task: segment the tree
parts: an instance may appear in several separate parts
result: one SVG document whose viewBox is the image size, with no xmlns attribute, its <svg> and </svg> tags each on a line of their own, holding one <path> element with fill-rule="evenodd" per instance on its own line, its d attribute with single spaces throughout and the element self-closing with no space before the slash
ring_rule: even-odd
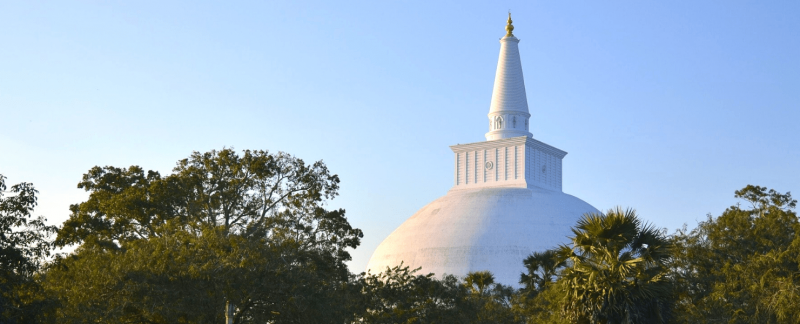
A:
<svg viewBox="0 0 800 324">
<path fill-rule="evenodd" d="M 800 289 L 800 240 L 798 233 L 800 226 L 795 212 L 796 202 L 789 192 L 783 194 L 764 187 L 749 185 L 735 192 L 734 197 L 745 200 L 750 206 L 733 205 L 716 218 L 710 216 L 691 231 L 684 229 L 677 232 L 672 239 L 676 247 L 672 267 L 673 277 L 678 292 L 677 296 L 676 323 L 800 323 L 800 313 L 798 293 Z"/>
<path fill-rule="evenodd" d="M 363 234 L 348 223 L 343 210 L 325 210 L 324 203 L 337 195 L 339 180 L 321 161 L 310 164 L 287 154 L 244 150 L 241 155 L 230 149 L 195 154 L 180 161 L 168 176 L 134 166 L 125 169 L 108 166 L 92 168 L 77 186 L 91 193 L 86 201 L 70 206 L 72 214 L 58 233 L 56 242 L 61 246 L 77 244 L 76 253 L 59 261 L 47 274 L 46 283 L 49 290 L 65 302 L 58 315 L 65 321 L 81 322 L 87 319 L 104 322 L 128 321 L 162 323 L 180 322 L 191 323 L 219 322 L 228 319 L 235 323 L 275 321 L 283 323 L 342 322 L 348 315 L 337 298 L 338 291 L 346 289 L 349 274 L 345 262 L 351 259 L 347 249 L 357 247 Z"/>
<path fill-rule="evenodd" d="M 512 298 L 512 311 L 515 315 L 517 321 L 529 324 L 570 324 L 575 322 L 564 316 L 563 306 L 565 295 L 561 287 L 555 285 L 547 285 L 543 290 L 538 292 L 534 295 L 527 293 L 523 290 L 518 291 Z"/>
<path fill-rule="evenodd" d="M 355 323 L 385 323 L 400 324 L 423 323 L 472 323 L 477 311 L 472 303 L 466 301 L 467 295 L 466 286 L 460 283 L 457 278 L 451 275 L 445 276 L 440 280 L 435 278 L 434 274 L 420 275 L 415 274 L 419 269 L 410 270 L 408 266 L 401 264 L 393 268 L 388 268 L 383 272 L 377 274 L 363 273 L 356 278 L 356 285 L 358 292 L 352 297 L 359 300 L 354 309 L 356 314 Z"/>
<path fill-rule="evenodd" d="M 515 292 L 513 288 L 495 282 L 495 279 L 492 273 L 488 271 L 469 272 L 464 279 L 464 286 L 469 290 L 468 300 L 474 304 L 477 312 L 472 323 L 515 323 L 519 322 L 512 310 L 511 305 L 513 297 Z"/>
<path fill-rule="evenodd" d="M 9 191 L 5 181 L 5 177 L 0 173 L 0 317 L 0 323 L 33 323 L 48 301 L 41 298 L 41 288 L 35 280 L 35 276 L 40 270 L 46 258 L 50 255 L 51 243 L 48 239 L 55 231 L 55 227 L 46 225 L 46 220 L 43 216 L 33 217 L 32 213 L 37 203 L 37 191 L 32 184 L 23 182 L 12 186 Z"/>
<path fill-rule="evenodd" d="M 540 323 L 544 324 L 561 323 L 568 323 L 562 313 L 562 306 L 564 297 L 563 290 L 556 283 L 561 271 L 567 266 L 566 260 L 567 256 L 559 255 L 559 250 L 552 249 L 541 252 L 534 252 L 523 261 L 527 272 L 521 274 L 520 279 L 521 288 L 512 301 L 512 309 L 518 318 L 523 319 L 525 323 Z"/>
<path fill-rule="evenodd" d="M 548 286 L 555 282 L 560 270 L 566 265 L 566 260 L 565 256 L 559 256 L 557 250 L 547 250 L 543 252 L 535 252 L 526 258 L 523 262 L 526 268 L 527 272 L 521 274 L 520 284 L 523 284 L 523 291 L 532 296 L 544 291 Z"/>
<path fill-rule="evenodd" d="M 560 274 L 559 284 L 565 292 L 563 309 L 570 319 L 581 323 L 662 323 L 666 322 L 670 306 L 671 288 L 666 276 L 668 271 L 667 262 L 670 257 L 670 244 L 665 236 L 650 224 L 644 223 L 638 218 L 634 210 L 610 209 L 606 214 L 585 214 L 574 229 L 571 246 L 564 245 L 560 247 L 560 253 L 565 256 L 568 266 Z"/>
</svg>

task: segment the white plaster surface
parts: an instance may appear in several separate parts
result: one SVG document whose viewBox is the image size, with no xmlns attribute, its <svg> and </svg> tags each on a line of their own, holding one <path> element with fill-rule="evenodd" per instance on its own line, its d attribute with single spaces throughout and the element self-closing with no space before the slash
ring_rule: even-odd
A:
<svg viewBox="0 0 800 324">
<path fill-rule="evenodd" d="M 481 188 L 488 187 L 536 187 L 560 191 L 562 187 L 562 159 L 568 153 L 528 136 L 522 136 L 474 143 L 454 145 L 450 147 L 455 154 L 454 186 L 452 190 Z"/>
<path fill-rule="evenodd" d="M 524 270 L 523 260 L 534 251 L 542 251 L 567 242 L 570 230 L 582 214 L 597 211 L 594 207 L 575 197 L 561 192 L 533 187 L 535 188 L 489 188 L 466 190 L 453 190 L 422 208 L 402 224 L 380 244 L 370 259 L 367 270 L 375 274 L 402 262 L 412 268 L 422 267 L 420 273 L 451 274 L 463 277 L 470 271 L 490 270 L 498 282 L 517 287 L 520 275 Z"/>
<path fill-rule="evenodd" d="M 494 140 L 512 137 L 525 136 L 533 136 L 529 131 L 529 113 L 523 74 L 518 45 L 520 40 L 513 36 L 506 36 L 500 39 L 501 46 L 493 89 L 489 115 L 489 131 L 485 136 L 487 140 Z"/>
</svg>

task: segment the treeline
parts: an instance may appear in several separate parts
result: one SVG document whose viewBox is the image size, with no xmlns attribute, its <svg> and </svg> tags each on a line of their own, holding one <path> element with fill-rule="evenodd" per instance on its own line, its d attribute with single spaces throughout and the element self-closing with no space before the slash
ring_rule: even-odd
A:
<svg viewBox="0 0 800 324">
<path fill-rule="evenodd" d="M 717 217 L 709 216 L 692 230 L 682 229 L 672 234 L 640 220 L 633 210 L 613 209 L 603 214 L 586 214 L 574 227 L 569 244 L 534 253 L 524 261 L 526 271 L 520 275 L 520 290 L 497 283 L 490 272 L 472 272 L 464 278 L 421 274 L 402 265 L 378 274 L 352 274 L 344 263 L 350 260 L 348 250 L 358 248 L 363 233 L 349 224 L 343 209 L 326 209 L 326 202 L 337 196 L 340 181 L 321 161 L 309 164 L 286 153 L 222 150 L 194 154 L 180 161 L 168 176 L 136 167 L 95 167 L 88 171 L 77 186 L 90 194 L 87 200 L 70 206 L 71 216 L 61 227 L 47 226 L 43 218 L 33 216 L 37 192 L 29 182 L 8 186 L 0 174 L 0 323 L 800 323 L 800 229 L 792 196 L 752 185 L 735 192 L 742 203 L 729 207 Z M 70 254 L 53 253 L 62 247 L 75 248 Z"/>
</svg>

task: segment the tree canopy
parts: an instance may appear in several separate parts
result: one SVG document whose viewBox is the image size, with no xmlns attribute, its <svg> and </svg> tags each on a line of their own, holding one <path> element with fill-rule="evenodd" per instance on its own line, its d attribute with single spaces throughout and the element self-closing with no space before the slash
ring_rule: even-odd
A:
<svg viewBox="0 0 800 324">
<path fill-rule="evenodd" d="M 349 224 L 343 209 L 329 209 L 326 204 L 338 195 L 339 179 L 321 161 L 309 163 L 282 152 L 224 150 L 195 153 L 179 161 L 167 176 L 135 166 L 124 168 L 110 166 L 90 168 L 77 185 L 90 194 L 86 200 L 70 206 L 70 218 L 59 228 L 47 225 L 44 217 L 33 217 L 38 191 L 28 182 L 7 187 L 4 175 L 0 180 L 0 323 L 409 323 L 800 323 L 800 226 L 791 194 L 751 185 L 733 193 L 741 201 L 714 217 L 710 215 L 691 231 L 685 227 L 671 235 L 640 219 L 633 209 L 614 208 L 603 214 L 586 214 L 573 226 L 570 243 L 534 253 L 521 261 L 520 289 L 497 283 L 490 271 L 474 271 L 461 278 L 450 275 L 423 274 L 402 264 L 379 273 L 352 273 L 346 264 L 364 234 Z M 52 255 L 55 247 L 74 247 L 74 252 Z"/>
<path fill-rule="evenodd" d="M 24 182 L 7 187 L 5 175 L 0 174 L 0 314 L 3 323 L 25 323 L 34 322 L 47 302 L 42 297 L 41 288 L 35 278 L 51 251 L 50 235 L 55 232 L 56 227 L 46 225 L 46 220 L 43 216 L 34 217 L 32 213 L 37 204 L 37 196 L 38 192 L 32 184 Z"/>
<path fill-rule="evenodd" d="M 744 200 L 749 206 L 738 204 L 729 207 L 718 217 L 710 216 L 691 231 L 684 229 L 678 231 L 672 238 L 677 248 L 672 266 L 675 287 L 678 291 L 678 308 L 676 312 L 678 323 L 800 323 L 800 237 L 798 233 L 800 226 L 795 212 L 796 202 L 789 192 L 783 194 L 764 187 L 749 185 L 735 192 L 735 197 Z"/>
<path fill-rule="evenodd" d="M 633 210 L 617 208 L 608 211 L 604 214 L 585 214 L 574 228 L 571 246 L 563 245 L 559 252 L 566 257 L 568 265 L 560 274 L 560 285 L 565 291 L 564 309 L 569 317 L 579 322 L 602 323 L 666 323 L 670 307 L 668 300 L 671 294 L 671 287 L 667 277 L 667 262 L 670 257 L 671 249 L 670 244 L 665 235 L 653 226 L 641 221 Z"/>
<path fill-rule="evenodd" d="M 230 149 L 193 154 L 179 162 L 168 176 L 134 166 L 127 168 L 93 167 L 77 186 L 91 193 L 86 201 L 70 207 L 72 214 L 58 233 L 57 245 L 78 244 L 76 253 L 59 261 L 48 274 L 47 287 L 65 302 L 55 316 L 80 323 L 86 314 L 95 314 L 97 322 L 126 321 L 162 323 L 183 322 L 219 322 L 228 316 L 235 323 L 255 321 L 279 321 L 284 323 L 341 322 L 344 314 L 337 303 L 336 293 L 347 284 L 350 275 L 344 262 L 351 258 L 347 249 L 357 247 L 363 234 L 347 222 L 344 210 L 327 210 L 324 203 L 337 195 L 339 180 L 321 161 L 310 164 L 287 154 L 244 150 L 241 155 Z"/>
</svg>

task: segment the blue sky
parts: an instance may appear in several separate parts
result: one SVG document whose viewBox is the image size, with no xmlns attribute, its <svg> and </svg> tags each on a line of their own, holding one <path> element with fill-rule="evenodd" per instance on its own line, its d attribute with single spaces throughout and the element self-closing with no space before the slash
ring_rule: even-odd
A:
<svg viewBox="0 0 800 324">
<path fill-rule="evenodd" d="M 83 173 L 94 165 L 139 166 L 165 173 L 191 152 L 229 147 L 288 152 L 308 161 L 323 160 L 342 180 L 341 195 L 329 205 L 346 209 L 351 223 L 365 231 L 363 245 L 353 252 L 352 271 L 361 271 L 378 243 L 418 209 L 447 192 L 452 184 L 452 154 L 447 146 L 484 140 L 493 79 L 507 11 L 511 9 L 519 39 L 534 137 L 570 153 L 564 158 L 564 190 L 603 210 L 619 205 L 636 208 L 642 217 L 671 231 L 685 224 L 692 228 L 709 213 L 716 215 L 735 202 L 733 191 L 751 183 L 783 191 L 800 191 L 800 111 L 800 1 L 506 1 L 224 2 L 106 1 L 18 2 L 4 1 L 0 3 L 0 171 L 12 183 L 31 181 L 41 190 L 39 213 L 58 225 L 68 217 L 68 205 L 86 198 L 76 185 Z"/>
</svg>

